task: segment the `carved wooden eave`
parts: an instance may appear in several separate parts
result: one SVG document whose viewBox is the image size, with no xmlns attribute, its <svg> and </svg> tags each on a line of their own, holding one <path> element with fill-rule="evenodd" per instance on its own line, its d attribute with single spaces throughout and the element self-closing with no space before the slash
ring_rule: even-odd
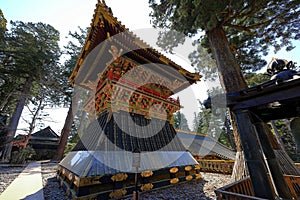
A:
<svg viewBox="0 0 300 200">
<path fill-rule="evenodd" d="M 73 71 L 69 79 L 72 85 L 74 85 L 77 76 L 79 72 L 84 61 L 90 52 L 98 45 L 102 42 L 106 40 L 119 33 L 122 33 L 122 41 L 119 40 L 114 38 L 114 42 L 118 44 L 119 47 L 123 49 L 127 52 L 125 56 L 140 63 L 140 64 L 151 63 L 162 72 L 167 73 L 167 70 L 162 67 L 158 64 L 167 65 L 178 72 L 183 77 L 188 81 L 185 87 L 179 89 L 181 90 L 187 87 L 191 84 L 195 83 L 200 80 L 201 76 L 197 73 L 192 73 L 184 69 L 168 58 L 153 48 L 143 41 L 137 36 L 128 30 L 117 18 L 113 16 L 111 9 L 106 5 L 104 1 L 98 1 L 96 6 L 91 24 L 85 42 Z M 132 49 L 136 49 L 132 51 Z M 156 65 L 152 63 L 156 63 Z"/>
</svg>

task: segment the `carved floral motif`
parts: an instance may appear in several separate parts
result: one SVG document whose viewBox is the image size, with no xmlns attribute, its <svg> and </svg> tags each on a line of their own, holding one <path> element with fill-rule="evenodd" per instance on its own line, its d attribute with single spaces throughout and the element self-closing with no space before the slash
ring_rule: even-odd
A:
<svg viewBox="0 0 300 200">
<path fill-rule="evenodd" d="M 176 167 L 174 167 L 170 169 L 170 173 L 177 173 L 178 172 L 178 168 Z"/>
<path fill-rule="evenodd" d="M 141 173 L 141 176 L 144 177 L 149 177 L 153 175 L 153 172 L 151 171 L 145 171 Z"/>
<path fill-rule="evenodd" d="M 200 170 L 201 166 L 200 168 L 200 165 L 195 165 L 194 168 L 195 166 L 195 170 Z"/>
<path fill-rule="evenodd" d="M 193 169 L 192 168 L 191 166 L 186 166 L 185 169 L 185 171 L 189 171 Z"/>
<path fill-rule="evenodd" d="M 145 183 L 142 187 L 141 185 L 141 190 L 144 191 L 151 190 L 153 188 L 153 184 L 149 183 L 146 184 Z"/>
<path fill-rule="evenodd" d="M 128 175 L 125 173 L 121 173 L 117 174 L 111 177 L 111 181 L 112 180 L 116 182 L 122 181 L 127 179 Z"/>
<path fill-rule="evenodd" d="M 109 196 L 109 197 L 113 199 L 117 199 L 122 197 L 128 192 L 124 189 L 119 189 L 121 190 L 116 190 L 110 193 Z"/>
<path fill-rule="evenodd" d="M 175 184 L 179 182 L 179 179 L 178 178 L 174 178 L 170 180 L 171 185 L 172 184 Z"/>
<path fill-rule="evenodd" d="M 186 177 L 186 180 L 189 181 L 193 179 L 193 176 L 190 175 Z"/>
<path fill-rule="evenodd" d="M 199 179 L 203 177 L 201 176 L 203 175 L 199 174 L 194 175 L 196 176 L 196 179 Z"/>
</svg>

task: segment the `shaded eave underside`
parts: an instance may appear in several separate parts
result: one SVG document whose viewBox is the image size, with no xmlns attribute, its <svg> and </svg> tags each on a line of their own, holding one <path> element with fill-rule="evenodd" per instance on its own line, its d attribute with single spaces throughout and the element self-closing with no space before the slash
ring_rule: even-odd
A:
<svg viewBox="0 0 300 200">
<path fill-rule="evenodd" d="M 98 45 L 110 37 L 117 34 L 122 33 L 122 40 L 118 42 L 121 47 L 126 51 L 129 50 L 134 49 L 136 50 L 126 53 L 126 56 L 142 64 L 147 63 L 157 63 L 167 65 L 176 70 L 188 80 L 190 84 L 192 84 L 200 80 L 201 77 L 202 76 L 196 73 L 192 73 L 184 69 L 160 53 L 156 50 L 152 48 L 138 37 L 127 29 L 124 25 L 113 16 L 110 9 L 103 3 L 99 2 L 96 7 L 88 34 L 85 42 L 73 71 L 70 77 L 71 84 L 73 85 L 76 77 L 81 66 L 84 60 L 91 51 Z M 161 68 L 162 71 L 165 70 Z"/>
</svg>

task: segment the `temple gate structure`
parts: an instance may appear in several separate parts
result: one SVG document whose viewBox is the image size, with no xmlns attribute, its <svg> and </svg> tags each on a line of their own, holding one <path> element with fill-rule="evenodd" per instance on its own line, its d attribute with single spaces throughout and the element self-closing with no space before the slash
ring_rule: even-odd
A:
<svg viewBox="0 0 300 200">
<path fill-rule="evenodd" d="M 255 86 L 239 91 L 227 94 L 227 106 L 230 107 L 233 113 L 239 130 L 241 142 L 243 148 L 245 159 L 249 172 L 249 176 L 216 190 L 217 199 L 299 199 L 300 193 L 300 170 L 282 147 L 272 132 L 268 123 L 273 120 L 288 119 L 298 120 L 300 113 L 300 72 L 293 69 L 295 67 L 292 61 L 284 63 L 281 59 L 273 63 L 278 70 L 270 80 Z M 292 130 L 296 133 L 300 130 Z M 212 98 L 218 98 L 217 96 Z"/>
<path fill-rule="evenodd" d="M 185 181 L 201 178 L 198 163 L 183 145 L 172 124 L 172 117 L 174 112 L 178 111 L 181 107 L 179 99 L 172 99 L 170 96 L 186 88 L 200 80 L 201 76 L 196 73 L 192 73 L 184 69 L 151 47 L 125 28 L 113 15 L 111 9 L 102 1 L 98 1 L 87 37 L 73 72 L 70 78 L 71 83 L 76 87 L 82 88 L 90 94 L 80 93 L 86 97 L 84 110 L 89 113 L 90 122 L 74 149 L 60 162 L 58 169 L 58 179 L 69 195 L 74 199 L 103 199 L 118 198 L 132 194 L 134 190 L 144 191 L 158 188 Z M 140 162 L 136 163 L 132 152 L 136 150 L 140 151 Z M 138 172 L 138 179 L 135 183 L 135 172 Z"/>
</svg>

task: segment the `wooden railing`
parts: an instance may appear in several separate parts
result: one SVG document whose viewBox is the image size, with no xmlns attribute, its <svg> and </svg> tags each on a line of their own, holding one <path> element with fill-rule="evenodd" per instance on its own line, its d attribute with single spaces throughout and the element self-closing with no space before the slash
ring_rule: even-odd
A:
<svg viewBox="0 0 300 200">
<path fill-rule="evenodd" d="M 249 177 L 236 182 L 235 182 L 223 187 L 216 190 L 215 192 L 218 200 L 226 199 L 230 200 L 232 199 L 236 200 L 243 199 L 248 199 L 261 200 L 264 198 L 259 198 L 254 196 L 254 193 L 252 188 L 252 184 L 250 179 Z M 286 175 L 284 175 L 287 184 L 294 199 L 299 199 L 300 193 L 300 176 Z"/>
<path fill-rule="evenodd" d="M 219 199 L 244 199 L 245 197 L 250 198 L 254 197 L 254 193 L 253 193 L 251 181 L 249 177 L 230 184 L 221 188 L 220 188 L 215 191 L 218 200 Z"/>
<path fill-rule="evenodd" d="M 200 171 L 205 172 L 221 173 L 224 174 L 231 174 L 233 169 L 234 164 L 234 160 L 211 160 L 203 159 L 199 159 L 197 160 L 200 166 Z"/>
<path fill-rule="evenodd" d="M 292 195 L 295 199 L 299 199 L 300 191 L 300 176 L 288 175 L 284 175 L 286 182 L 287 183 Z"/>
</svg>

